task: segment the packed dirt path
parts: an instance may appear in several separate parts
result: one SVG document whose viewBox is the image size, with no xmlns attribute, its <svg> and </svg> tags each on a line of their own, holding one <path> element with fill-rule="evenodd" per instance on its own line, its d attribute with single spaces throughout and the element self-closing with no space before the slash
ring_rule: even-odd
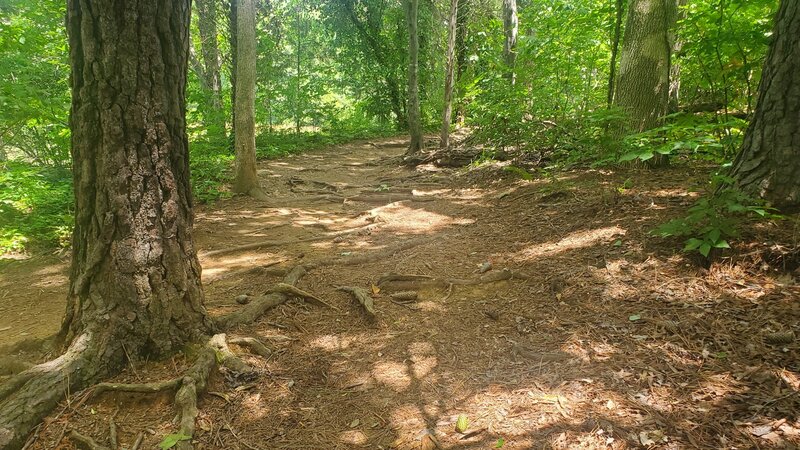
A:
<svg viewBox="0 0 800 450">
<path fill-rule="evenodd" d="M 688 189 L 708 175 L 677 167 L 658 172 L 582 171 L 523 181 L 496 164 L 476 169 L 407 168 L 398 163 L 406 141 L 385 140 L 355 144 L 261 163 L 259 173 L 272 198 L 268 203 L 240 197 L 197 208 L 195 230 L 209 311 L 215 316 L 241 307 L 236 299 L 260 295 L 279 282 L 287 269 L 301 262 L 313 267 L 297 286 L 330 304 L 329 308 L 292 299 L 236 334 L 256 336 L 273 347 L 271 357 L 244 356 L 261 371 L 258 379 L 245 381 L 217 376 L 201 401 L 195 449 L 370 449 L 697 448 L 796 448 L 800 443 L 800 365 L 795 334 L 800 313 L 796 272 L 724 259 L 706 269 L 675 253 L 679 242 L 654 239 L 647 232 L 685 209 L 693 201 Z M 79 395 L 61 405 L 37 432 L 31 448 L 74 448 L 63 431 L 73 427 L 105 444 L 112 417 L 122 446 L 129 449 L 140 432 L 148 450 L 174 431 L 171 394 L 108 394 L 86 401 Z M 54 332 L 63 308 L 66 263 L 53 256 L 4 264 L 0 281 L 5 309 L 0 317 L 3 343 Z M 192 359 L 181 356 L 169 361 L 133 365 L 116 381 L 143 382 L 177 377 Z M 363 288 L 374 302 L 373 317 L 339 286 Z M 459 415 L 469 422 L 458 431 Z"/>
</svg>

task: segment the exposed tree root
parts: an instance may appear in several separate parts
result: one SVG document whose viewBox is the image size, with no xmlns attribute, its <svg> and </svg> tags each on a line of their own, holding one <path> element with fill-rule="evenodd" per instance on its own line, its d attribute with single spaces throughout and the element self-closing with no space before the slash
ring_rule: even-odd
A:
<svg viewBox="0 0 800 450">
<path fill-rule="evenodd" d="M 90 397 L 94 397 L 106 392 L 120 392 L 143 393 L 156 393 L 167 390 L 173 390 L 179 387 L 181 382 L 180 378 L 173 379 L 159 382 L 136 384 L 106 383 L 100 383 L 91 388 Z"/>
<path fill-rule="evenodd" d="M 388 258 L 397 253 L 435 240 L 436 238 L 432 236 L 415 239 L 410 239 L 396 245 L 364 255 L 352 256 L 340 256 L 318 260 L 304 264 L 307 269 L 313 269 L 331 266 L 357 265 L 369 263 Z"/>
<path fill-rule="evenodd" d="M 368 317 L 373 320 L 375 319 L 374 301 L 365 289 L 357 287 L 341 286 L 337 286 L 337 289 L 341 291 L 350 293 L 363 307 Z"/>
<path fill-rule="evenodd" d="M 282 292 L 273 292 L 262 296 L 254 298 L 250 303 L 240 309 L 221 317 L 217 318 L 215 321 L 217 327 L 222 330 L 228 330 L 236 326 L 251 323 L 258 319 L 268 310 L 283 303 L 290 297 Z M 301 277 L 307 273 L 303 266 L 296 266 L 284 278 L 283 283 L 287 285 L 294 286 Z"/>
<path fill-rule="evenodd" d="M 354 201 L 366 203 L 384 203 L 384 204 L 402 201 L 429 202 L 435 200 L 433 197 L 420 196 L 404 193 L 383 193 L 379 194 L 361 194 L 345 198 L 346 201 Z"/>
<path fill-rule="evenodd" d="M 72 430 L 68 435 L 70 439 L 74 442 L 77 448 L 87 450 L 110 450 L 110 448 L 100 444 L 90 437 L 83 435 L 75 430 Z"/>
<path fill-rule="evenodd" d="M 203 254 L 204 257 L 217 256 L 223 254 L 233 253 L 243 251 L 263 248 L 267 247 L 286 246 L 299 243 L 315 242 L 361 232 L 368 232 L 380 225 L 370 224 L 365 226 L 337 232 L 329 233 L 323 235 L 291 240 L 270 240 L 221 249 L 209 251 Z"/>
<path fill-rule="evenodd" d="M 272 350 L 259 340 L 251 337 L 232 337 L 228 338 L 228 342 L 249 349 L 251 352 L 263 357 L 266 358 L 270 357 L 272 354 Z"/>
<path fill-rule="evenodd" d="M 8 356 L 0 356 L 0 376 L 14 375 L 24 371 L 32 367 L 33 364 L 14 357 Z"/>
<path fill-rule="evenodd" d="M 387 287 L 400 290 L 407 290 L 422 287 L 447 287 L 450 291 L 452 286 L 471 286 L 490 283 L 512 279 L 515 275 L 510 269 L 504 269 L 503 270 L 486 273 L 477 278 L 471 279 L 462 279 L 436 278 L 424 275 L 392 274 L 394 273 L 385 274 L 380 277 L 377 284 L 382 287 Z"/>
<path fill-rule="evenodd" d="M 290 296 L 300 297 L 318 306 L 322 306 L 338 310 L 336 307 L 315 296 L 312 294 L 288 284 L 283 283 L 279 283 L 270 290 L 270 292 L 278 292 Z"/>
</svg>

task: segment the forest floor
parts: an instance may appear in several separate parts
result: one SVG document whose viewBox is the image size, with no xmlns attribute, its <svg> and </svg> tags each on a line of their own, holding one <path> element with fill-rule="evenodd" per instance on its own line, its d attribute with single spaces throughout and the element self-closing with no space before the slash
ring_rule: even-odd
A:
<svg viewBox="0 0 800 450">
<path fill-rule="evenodd" d="M 680 253 L 680 241 L 649 237 L 652 228 L 684 212 L 696 194 L 689 190 L 708 179 L 708 170 L 677 166 L 660 171 L 594 170 L 569 172 L 526 182 L 492 164 L 470 169 L 407 168 L 398 163 L 406 141 L 389 139 L 348 145 L 260 163 L 260 175 L 273 200 L 263 203 L 242 196 L 197 208 L 195 230 L 209 311 L 216 316 L 239 307 L 237 296 L 262 294 L 281 279 L 281 268 L 323 260 L 333 263 L 311 270 L 297 285 L 334 306 L 327 308 L 292 300 L 270 311 L 260 321 L 234 334 L 259 337 L 273 348 L 271 357 L 243 356 L 261 372 L 257 381 L 241 384 L 217 375 L 200 403 L 196 449 L 380 449 L 457 448 L 798 448 L 800 444 L 800 346 L 792 333 L 799 335 L 800 294 L 797 251 L 778 262 L 770 248 L 797 248 L 798 229 L 789 222 L 746 229 L 744 242 L 706 268 Z M 79 393 L 61 404 L 37 431 L 32 449 L 73 448 L 63 431 L 73 427 L 105 444 L 112 417 L 122 446 L 127 449 L 141 432 L 148 450 L 175 430 L 172 394 L 106 393 L 87 401 Z M 52 334 L 60 323 L 67 284 L 67 259 L 45 256 L 0 265 L 0 344 Z M 171 379 L 192 363 L 190 357 L 176 356 L 173 360 L 134 365 L 114 379 L 123 383 Z M 336 289 L 343 285 L 365 288 L 374 297 L 376 316 L 371 320 L 349 294 Z M 378 282 L 385 273 L 425 275 L 412 282 Z M 417 291 L 418 300 L 406 304 L 389 296 L 398 291 Z M 455 430 L 460 414 L 469 420 L 464 434 Z M 260 243 L 260 247 L 233 251 L 233 247 Z"/>
</svg>

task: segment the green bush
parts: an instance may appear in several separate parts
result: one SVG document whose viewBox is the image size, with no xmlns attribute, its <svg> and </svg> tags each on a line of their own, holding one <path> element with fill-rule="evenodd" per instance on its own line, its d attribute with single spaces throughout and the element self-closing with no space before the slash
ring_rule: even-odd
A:
<svg viewBox="0 0 800 450">
<path fill-rule="evenodd" d="M 14 161 L 0 162 L 0 254 L 12 252 L 20 252 L 31 248 L 68 247 L 74 220 L 73 214 L 74 204 L 71 175 L 68 169 L 43 167 L 24 162 Z"/>
</svg>

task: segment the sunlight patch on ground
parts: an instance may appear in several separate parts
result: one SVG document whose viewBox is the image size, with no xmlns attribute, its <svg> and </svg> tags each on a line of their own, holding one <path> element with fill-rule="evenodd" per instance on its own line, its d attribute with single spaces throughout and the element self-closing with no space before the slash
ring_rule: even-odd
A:
<svg viewBox="0 0 800 450">
<path fill-rule="evenodd" d="M 555 255 L 569 250 L 573 250 L 586 247 L 607 241 L 617 236 L 624 236 L 627 231 L 617 226 L 613 226 L 590 230 L 574 232 L 557 242 L 533 245 L 523 249 L 511 255 L 511 259 L 517 261 L 529 261 L 537 258 Z"/>
<path fill-rule="evenodd" d="M 401 392 L 407 390 L 411 384 L 411 379 L 408 373 L 407 364 L 396 362 L 378 362 L 373 366 L 372 375 L 375 380 L 387 386 L 396 392 Z"/>
<path fill-rule="evenodd" d="M 352 342 L 352 338 L 341 338 L 336 335 L 324 335 L 316 338 L 308 344 L 311 348 L 315 348 L 329 352 L 340 351 L 349 348 Z"/>
<path fill-rule="evenodd" d="M 270 408 L 268 407 L 266 402 L 262 401 L 262 394 L 259 392 L 255 392 L 246 395 L 242 400 L 242 406 L 245 412 L 245 416 L 247 419 L 258 420 L 262 419 L 270 414 Z"/>
<path fill-rule="evenodd" d="M 473 219 L 457 218 L 431 212 L 424 209 L 416 209 L 404 204 L 397 203 L 381 209 L 378 216 L 380 221 L 385 223 L 379 230 L 399 232 L 414 233 L 437 231 L 446 227 L 456 225 L 465 225 L 475 223 Z"/>
<path fill-rule="evenodd" d="M 351 445 L 357 445 L 361 446 L 367 444 L 368 440 L 367 436 L 362 431 L 358 430 L 351 430 L 340 433 L 340 440 L 345 443 Z"/>
</svg>

